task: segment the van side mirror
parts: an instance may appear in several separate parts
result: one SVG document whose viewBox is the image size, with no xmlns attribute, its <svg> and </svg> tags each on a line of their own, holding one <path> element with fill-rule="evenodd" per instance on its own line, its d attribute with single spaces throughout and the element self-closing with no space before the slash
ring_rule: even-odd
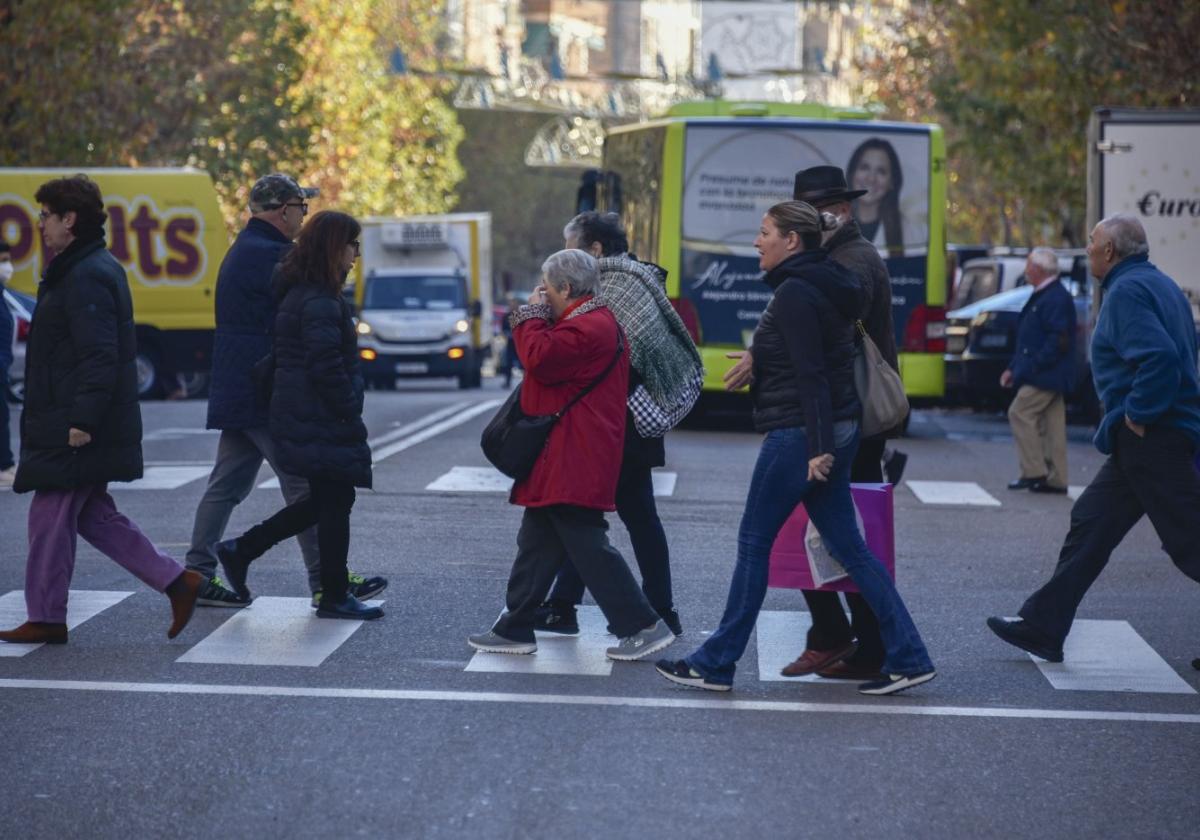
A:
<svg viewBox="0 0 1200 840">
<path fill-rule="evenodd" d="M 469 315 L 473 318 L 479 318 L 482 314 L 482 304 L 480 300 L 476 299 L 471 302 L 468 309 Z"/>
</svg>

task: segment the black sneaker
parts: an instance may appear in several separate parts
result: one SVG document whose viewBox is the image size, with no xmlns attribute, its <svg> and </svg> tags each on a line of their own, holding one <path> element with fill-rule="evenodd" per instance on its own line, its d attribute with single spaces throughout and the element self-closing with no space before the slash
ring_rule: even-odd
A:
<svg viewBox="0 0 1200 840">
<path fill-rule="evenodd" d="M 216 543 L 213 547 L 213 553 L 218 559 L 235 593 L 248 601 L 253 598 L 246 584 L 246 579 L 249 565 L 251 561 L 242 557 L 238 553 L 237 540 L 226 540 Z"/>
<path fill-rule="evenodd" d="M 580 631 L 578 623 L 575 605 L 565 601 L 549 600 L 538 607 L 534 616 L 534 629 L 542 631 L 565 635 L 578 635 Z"/>
<path fill-rule="evenodd" d="M 684 659 L 675 661 L 663 659 L 657 662 L 655 666 L 657 672 L 671 682 L 689 687 L 713 691 L 726 692 L 731 690 L 732 686 L 728 684 L 711 681 L 690 667 Z"/>
<path fill-rule="evenodd" d="M 352 571 L 348 571 L 348 593 L 361 601 L 366 601 L 388 588 L 388 580 L 382 576 L 365 577 Z M 319 609 L 323 591 L 318 590 L 313 593 L 310 604 L 313 609 Z"/>
<path fill-rule="evenodd" d="M 352 595 L 348 594 L 342 602 L 327 602 L 323 599 L 317 610 L 317 617 L 322 618 L 363 620 L 371 620 L 383 617 L 384 613 L 381 607 L 372 607 L 364 604 Z"/>
<path fill-rule="evenodd" d="M 881 679 L 864 683 L 858 687 L 859 693 L 866 695 L 881 696 L 894 694 L 933 680 L 936 676 L 935 669 L 918 674 L 910 675 L 884 675 Z"/>
<path fill-rule="evenodd" d="M 244 597 L 224 586 L 220 577 L 214 576 L 202 583 L 196 602 L 198 606 L 229 608 L 239 609 L 247 606 L 252 602 L 252 598 Z"/>
<path fill-rule="evenodd" d="M 1053 642 L 1022 619 L 1011 620 L 1003 617 L 994 616 L 987 619 L 987 626 L 1001 639 L 1009 644 L 1050 662 L 1061 663 L 1064 659 L 1062 646 Z"/>
</svg>

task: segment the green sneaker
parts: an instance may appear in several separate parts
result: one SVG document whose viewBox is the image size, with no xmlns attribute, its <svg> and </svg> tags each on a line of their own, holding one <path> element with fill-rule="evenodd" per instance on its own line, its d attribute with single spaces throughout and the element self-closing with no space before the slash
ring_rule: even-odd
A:
<svg viewBox="0 0 1200 840">
<path fill-rule="evenodd" d="M 349 570 L 348 575 L 348 593 L 361 601 L 366 601 L 388 588 L 388 580 L 380 576 L 367 577 Z M 322 592 L 319 590 L 312 595 L 311 607 L 315 609 L 319 608 Z"/>
<path fill-rule="evenodd" d="M 246 598 L 226 587 L 220 577 L 214 576 L 201 585 L 196 603 L 201 606 L 240 609 L 248 606 L 253 598 Z"/>
</svg>

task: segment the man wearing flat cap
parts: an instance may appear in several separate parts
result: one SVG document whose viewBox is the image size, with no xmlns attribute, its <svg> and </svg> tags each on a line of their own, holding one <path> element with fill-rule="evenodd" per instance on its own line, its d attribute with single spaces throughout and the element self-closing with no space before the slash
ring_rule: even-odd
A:
<svg viewBox="0 0 1200 840">
<path fill-rule="evenodd" d="M 260 177 L 251 190 L 249 200 L 251 217 L 222 262 L 217 281 L 215 309 L 216 321 L 207 428 L 221 430 L 215 463 L 204 495 L 196 512 L 187 566 L 205 577 L 197 603 L 203 606 L 241 608 L 251 602 L 225 586 L 216 575 L 217 560 L 211 546 L 222 538 L 233 509 L 251 493 L 264 459 L 277 474 L 285 501 L 290 505 L 310 494 L 307 480 L 283 472 L 277 464 L 275 443 L 269 434 L 267 408 L 256 397 L 252 376 L 254 365 L 271 351 L 277 302 L 270 286 L 273 272 L 299 233 L 308 210 L 307 200 L 319 191 L 302 187 L 288 175 L 276 173 Z M 311 528 L 298 536 L 315 607 L 320 597 L 320 559 L 315 528 Z M 351 571 L 349 592 L 360 599 L 370 598 L 388 586 L 383 577 L 366 578 Z"/>
</svg>

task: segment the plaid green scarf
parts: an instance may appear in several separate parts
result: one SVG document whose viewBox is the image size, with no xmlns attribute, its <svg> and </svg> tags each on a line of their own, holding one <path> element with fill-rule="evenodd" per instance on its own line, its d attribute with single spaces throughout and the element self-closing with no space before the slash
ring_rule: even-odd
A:
<svg viewBox="0 0 1200 840">
<path fill-rule="evenodd" d="M 648 393 L 659 403 L 665 405 L 674 405 L 693 381 L 698 370 L 702 370 L 701 358 L 684 324 L 666 296 L 656 272 L 649 266 L 624 254 L 600 258 L 601 290 L 598 299 L 612 312 L 629 340 L 631 365 L 641 377 Z"/>
</svg>

